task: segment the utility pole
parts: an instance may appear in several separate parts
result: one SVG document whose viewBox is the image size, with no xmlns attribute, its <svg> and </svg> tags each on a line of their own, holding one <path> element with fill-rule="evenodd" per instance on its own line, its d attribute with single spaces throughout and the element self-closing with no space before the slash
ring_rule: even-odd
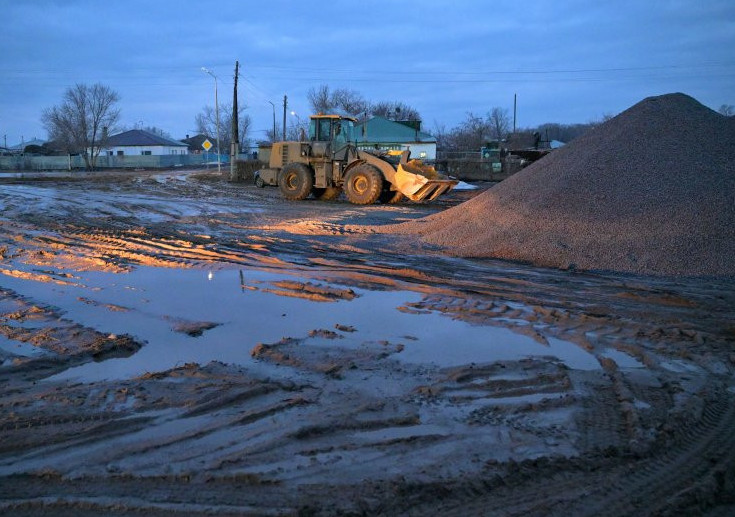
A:
<svg viewBox="0 0 735 517">
<path fill-rule="evenodd" d="M 233 99 L 232 126 L 231 131 L 232 137 L 230 153 L 230 181 L 237 181 L 237 170 L 236 163 L 239 152 L 239 132 L 238 128 L 239 124 L 238 117 L 238 94 L 237 90 L 239 71 L 239 61 L 236 61 L 235 66 L 234 80 Z"/>
<path fill-rule="evenodd" d="M 275 142 L 277 138 L 276 131 L 276 121 L 275 108 L 275 104 L 271 101 L 267 101 L 272 105 L 273 117 L 273 123 L 272 138 L 272 142 Z"/>
<path fill-rule="evenodd" d="M 516 122 L 517 102 L 517 94 L 514 94 L 514 103 L 513 122 L 513 134 L 515 134 L 516 130 Z"/>
<path fill-rule="evenodd" d="M 287 101 L 287 95 L 284 95 L 283 106 L 283 124 L 282 137 L 282 141 L 286 141 L 286 123 Z"/>
</svg>

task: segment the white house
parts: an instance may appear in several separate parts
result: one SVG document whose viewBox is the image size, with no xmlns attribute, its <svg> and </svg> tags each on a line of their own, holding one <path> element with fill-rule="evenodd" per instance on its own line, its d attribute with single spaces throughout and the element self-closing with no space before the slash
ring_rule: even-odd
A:
<svg viewBox="0 0 735 517">
<path fill-rule="evenodd" d="M 101 155 L 114 156 L 166 155 L 183 155 L 188 154 L 188 144 L 175 140 L 144 130 L 134 129 L 117 134 L 109 137 L 105 147 L 102 150 Z"/>
</svg>

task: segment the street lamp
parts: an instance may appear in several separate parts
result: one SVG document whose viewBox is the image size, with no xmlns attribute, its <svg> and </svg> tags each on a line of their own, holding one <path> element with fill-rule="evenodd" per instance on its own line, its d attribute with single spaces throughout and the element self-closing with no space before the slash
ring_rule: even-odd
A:
<svg viewBox="0 0 735 517">
<path fill-rule="evenodd" d="M 220 121 L 219 117 L 218 96 L 217 76 L 205 67 L 202 67 L 201 70 L 206 73 L 210 75 L 214 78 L 215 82 L 215 99 L 216 121 L 217 145 L 217 151 L 218 173 L 221 173 L 220 150 Z"/>
<path fill-rule="evenodd" d="M 295 117 L 296 117 L 297 121 L 297 127 L 301 132 L 303 135 L 303 129 L 301 125 L 301 121 L 299 116 L 295 111 L 291 111 L 290 114 Z M 303 140 L 304 138 L 302 137 L 301 139 Z"/>
<path fill-rule="evenodd" d="M 267 101 L 272 105 L 273 111 L 273 142 L 277 141 L 276 140 L 276 121 L 275 108 L 275 104 L 271 101 Z"/>
</svg>

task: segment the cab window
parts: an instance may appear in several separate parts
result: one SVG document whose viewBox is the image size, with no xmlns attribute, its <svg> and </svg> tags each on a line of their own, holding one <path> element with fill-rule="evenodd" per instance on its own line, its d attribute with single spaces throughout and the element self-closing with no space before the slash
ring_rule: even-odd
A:
<svg viewBox="0 0 735 517">
<path fill-rule="evenodd" d="M 323 119 L 319 120 L 317 140 L 322 141 L 331 141 L 331 119 Z"/>
</svg>

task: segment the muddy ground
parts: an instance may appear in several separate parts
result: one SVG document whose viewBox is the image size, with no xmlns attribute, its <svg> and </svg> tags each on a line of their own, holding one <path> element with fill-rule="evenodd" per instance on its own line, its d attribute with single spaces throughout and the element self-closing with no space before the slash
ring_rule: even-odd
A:
<svg viewBox="0 0 735 517">
<path fill-rule="evenodd" d="M 3 178 L 0 187 L 0 514 L 24 515 L 733 515 L 735 504 L 735 282 L 721 279 L 672 279 L 543 269 L 496 261 L 451 259 L 406 237 L 375 233 L 375 226 L 413 219 L 456 205 L 484 190 L 456 191 L 433 204 L 356 207 L 345 201 L 282 203 L 276 190 L 228 183 L 212 172 L 98 174 L 81 179 Z"/>
</svg>

